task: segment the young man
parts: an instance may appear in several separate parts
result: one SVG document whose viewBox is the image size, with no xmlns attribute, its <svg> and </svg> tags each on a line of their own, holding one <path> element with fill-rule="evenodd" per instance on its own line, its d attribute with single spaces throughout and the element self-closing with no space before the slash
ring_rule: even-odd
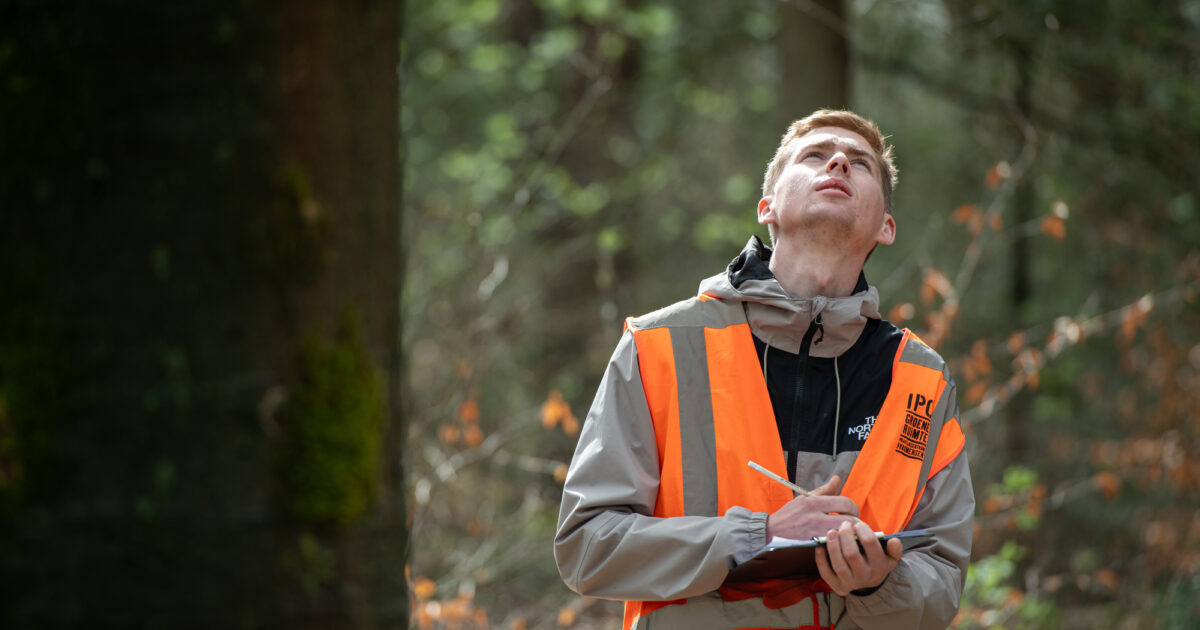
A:
<svg viewBox="0 0 1200 630">
<path fill-rule="evenodd" d="M 861 268 L 875 246 L 893 242 L 897 228 L 889 206 L 896 177 L 889 147 L 874 124 L 850 112 L 821 110 L 791 125 L 766 173 L 757 218 L 771 230 L 773 251 L 754 237 L 723 273 L 701 282 L 700 296 L 628 321 L 587 418 L 565 484 L 554 550 L 561 575 L 571 588 L 584 595 L 625 600 L 625 628 L 711 629 L 828 627 L 882 629 L 947 627 L 956 613 L 966 575 L 972 533 L 974 502 L 952 380 L 942 359 L 915 336 L 880 319 L 877 290 L 867 284 Z M 828 536 L 828 545 L 816 552 L 817 573 L 753 582 L 729 582 L 726 576 L 776 536 L 797 539 Z M 934 537 L 907 550 L 895 539 L 882 546 L 871 532 L 928 529 Z M 752 460 L 814 492 L 801 496 L 746 465 Z"/>
</svg>

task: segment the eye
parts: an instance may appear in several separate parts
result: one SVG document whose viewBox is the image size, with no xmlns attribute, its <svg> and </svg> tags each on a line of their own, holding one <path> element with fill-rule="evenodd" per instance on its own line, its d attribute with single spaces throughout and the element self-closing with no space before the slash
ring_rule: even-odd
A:
<svg viewBox="0 0 1200 630">
<path fill-rule="evenodd" d="M 817 151 L 809 151 L 802 154 L 801 159 L 803 161 L 815 158 L 819 160 L 824 160 L 825 159 L 823 154 Z"/>
<path fill-rule="evenodd" d="M 872 170 L 871 169 L 870 164 L 868 160 L 859 158 L 852 161 L 852 165 L 856 167 L 860 167 L 868 171 Z"/>
</svg>

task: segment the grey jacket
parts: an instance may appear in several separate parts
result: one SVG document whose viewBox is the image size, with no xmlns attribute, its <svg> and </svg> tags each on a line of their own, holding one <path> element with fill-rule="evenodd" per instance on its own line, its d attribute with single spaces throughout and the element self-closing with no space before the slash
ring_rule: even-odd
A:
<svg viewBox="0 0 1200 630">
<path fill-rule="evenodd" d="M 766 544 L 766 514 L 735 507 L 720 515 L 653 518 L 657 494 L 659 465 L 654 430 L 645 399 L 635 344 L 628 331 L 617 345 L 587 417 L 565 483 L 554 548 L 559 571 L 568 586 L 582 595 L 621 600 L 688 600 L 686 605 L 666 606 L 641 619 L 636 628 L 735 629 L 749 627 L 792 627 L 815 624 L 851 629 L 946 628 L 953 619 L 961 597 L 970 552 L 974 501 L 965 451 L 929 481 L 908 529 L 928 528 L 936 538 L 907 552 L 879 589 L 866 596 L 819 595 L 816 620 L 811 599 L 783 609 L 768 609 L 759 598 L 726 603 L 715 592 L 730 570 Z M 811 351 L 814 356 L 836 356 L 855 343 L 868 317 L 878 318 L 878 294 L 873 287 L 849 297 L 798 299 L 787 294 L 774 278 L 753 279 L 734 287 L 727 272 L 702 281 L 700 292 L 743 303 L 753 334 L 774 347 L 795 353 L 810 322 L 820 315 L 826 340 Z M 835 455 L 801 454 L 796 482 L 805 487 L 818 487 L 836 473 L 845 479 L 859 453 L 845 452 Z M 694 298 L 634 320 L 637 326 L 667 325 L 696 302 Z M 948 394 L 932 415 L 935 423 L 957 416 L 954 386 L 943 364 Z M 680 392 L 680 397 L 707 392 Z"/>
</svg>

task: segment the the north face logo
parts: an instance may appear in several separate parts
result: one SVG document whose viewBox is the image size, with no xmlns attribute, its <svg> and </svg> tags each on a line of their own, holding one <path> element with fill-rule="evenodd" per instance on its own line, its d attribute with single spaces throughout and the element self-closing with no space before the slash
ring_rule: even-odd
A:
<svg viewBox="0 0 1200 630">
<path fill-rule="evenodd" d="M 935 400 L 925 398 L 923 394 L 909 393 L 904 426 L 897 445 L 896 452 L 904 456 L 919 460 L 923 460 L 928 439 L 930 425 L 931 409 Z"/>
<path fill-rule="evenodd" d="M 855 435 L 859 442 L 864 442 L 870 433 L 876 420 L 876 416 L 870 416 L 865 418 L 864 419 L 864 423 L 848 429 L 848 435 Z"/>
</svg>

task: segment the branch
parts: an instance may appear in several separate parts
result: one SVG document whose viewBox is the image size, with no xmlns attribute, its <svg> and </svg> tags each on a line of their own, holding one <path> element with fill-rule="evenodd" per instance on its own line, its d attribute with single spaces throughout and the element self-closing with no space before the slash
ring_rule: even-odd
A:
<svg viewBox="0 0 1200 630">
<path fill-rule="evenodd" d="M 1007 404 L 1015 394 L 1036 381 L 1038 372 L 1052 359 L 1058 356 L 1068 347 L 1080 344 L 1089 337 L 1105 333 L 1118 326 L 1129 326 L 1128 322 L 1136 322 L 1145 318 L 1156 305 L 1175 304 L 1182 300 L 1194 300 L 1199 292 L 1196 282 L 1189 282 L 1155 293 L 1148 293 L 1136 300 L 1121 307 L 1093 316 L 1060 316 L 1051 324 L 1052 331 L 1045 345 L 1040 348 L 1023 347 L 1015 358 L 1017 369 L 1005 383 L 989 390 L 979 404 L 961 413 L 960 420 L 965 425 L 970 425 L 993 416 Z M 1046 324 L 1041 324 L 1015 333 L 1011 337 L 1028 339 Z M 1001 344 L 997 343 L 991 347 L 996 350 Z"/>
</svg>

